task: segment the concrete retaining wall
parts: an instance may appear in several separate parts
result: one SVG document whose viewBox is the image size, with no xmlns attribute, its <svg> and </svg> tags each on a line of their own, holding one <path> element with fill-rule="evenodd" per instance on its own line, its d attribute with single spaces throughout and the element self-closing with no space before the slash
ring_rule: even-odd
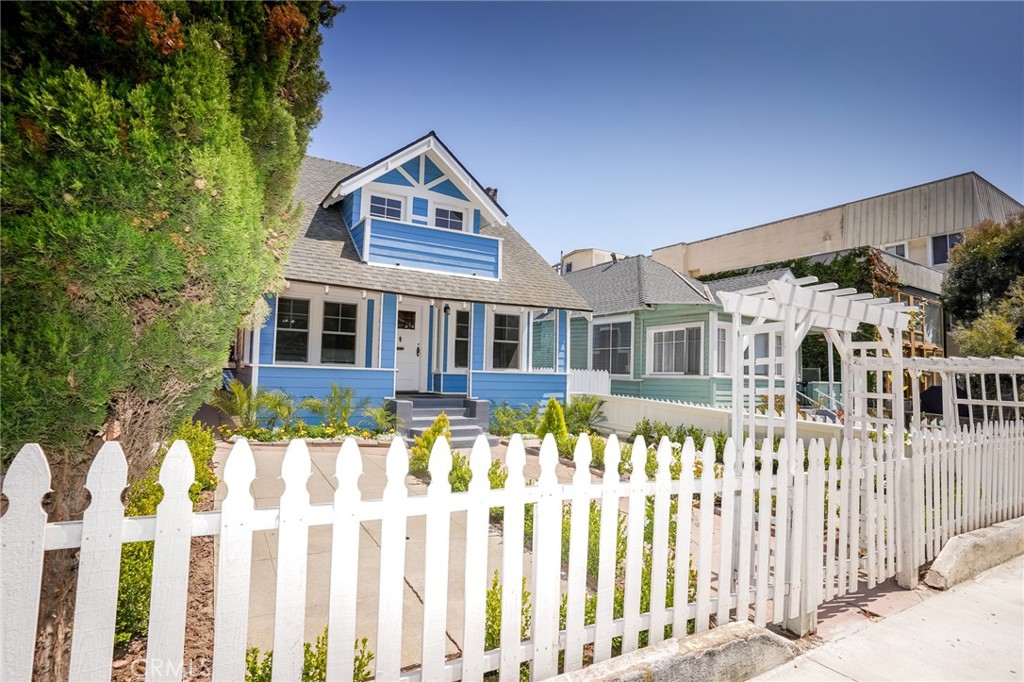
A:
<svg viewBox="0 0 1024 682">
<path fill-rule="evenodd" d="M 553 678 L 562 682 L 673 682 L 681 681 L 722 682 L 747 679 L 776 668 L 794 658 L 797 652 L 795 645 L 776 634 L 748 622 L 730 624 L 681 639 L 672 639 Z"/>
<path fill-rule="evenodd" d="M 1024 553 L 1024 516 L 985 528 L 975 530 L 952 538 L 946 543 L 933 563 L 925 578 L 925 584 L 937 589 L 947 589 L 958 583 L 972 578 L 983 571 Z"/>
</svg>

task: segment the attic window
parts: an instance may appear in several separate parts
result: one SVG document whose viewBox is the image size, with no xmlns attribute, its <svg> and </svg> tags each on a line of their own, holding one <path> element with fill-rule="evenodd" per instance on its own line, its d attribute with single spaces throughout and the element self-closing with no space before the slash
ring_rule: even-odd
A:
<svg viewBox="0 0 1024 682">
<path fill-rule="evenodd" d="M 371 195 L 370 202 L 370 215 L 376 217 L 392 220 L 400 221 L 402 217 L 402 201 L 398 199 L 380 196 Z"/>
<path fill-rule="evenodd" d="M 435 226 L 441 228 L 463 231 L 463 212 L 461 211 L 439 208 L 435 208 Z"/>
</svg>

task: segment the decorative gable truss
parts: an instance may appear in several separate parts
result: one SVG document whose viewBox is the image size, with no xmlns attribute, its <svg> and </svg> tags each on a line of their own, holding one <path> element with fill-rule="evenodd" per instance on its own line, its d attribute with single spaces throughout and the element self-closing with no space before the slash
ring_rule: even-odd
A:
<svg viewBox="0 0 1024 682">
<path fill-rule="evenodd" d="M 492 279 L 501 279 L 501 239 L 480 233 L 486 225 L 507 225 L 507 214 L 432 131 L 424 137 L 341 180 L 321 203 L 325 209 L 341 201 L 341 211 L 361 260 L 372 265 L 405 268 Z"/>
</svg>

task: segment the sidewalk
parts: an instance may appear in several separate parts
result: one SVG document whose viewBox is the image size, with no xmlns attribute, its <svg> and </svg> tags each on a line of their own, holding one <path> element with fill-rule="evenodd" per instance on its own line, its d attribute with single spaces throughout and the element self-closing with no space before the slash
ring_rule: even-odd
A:
<svg viewBox="0 0 1024 682">
<path fill-rule="evenodd" d="M 846 612 L 855 616 L 822 621 L 815 642 L 824 642 L 788 664 L 754 679 L 769 680 L 1024 680 L 1024 557 L 1017 557 L 945 592 L 936 591 L 923 586 L 913 591 L 884 591 L 870 604 L 872 608 Z"/>
</svg>

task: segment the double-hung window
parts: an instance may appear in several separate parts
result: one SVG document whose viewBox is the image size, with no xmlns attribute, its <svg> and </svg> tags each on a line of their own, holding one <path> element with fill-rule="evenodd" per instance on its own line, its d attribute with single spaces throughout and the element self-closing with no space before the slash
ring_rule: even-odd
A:
<svg viewBox="0 0 1024 682">
<path fill-rule="evenodd" d="M 455 327 L 454 350 L 453 364 L 455 369 L 463 369 L 468 368 L 469 364 L 470 330 L 470 314 L 468 310 L 458 310 L 455 314 Z"/>
<path fill-rule="evenodd" d="M 278 298 L 276 326 L 275 361 L 280 362 L 306 362 L 308 357 L 309 335 L 309 318 L 310 300 L 286 298 Z"/>
<path fill-rule="evenodd" d="M 520 319 L 518 315 L 512 315 L 496 313 L 494 317 L 492 348 L 492 369 L 519 369 Z"/>
<path fill-rule="evenodd" d="M 900 242 L 898 243 L 890 244 L 884 247 L 884 250 L 897 256 L 905 258 L 907 257 L 907 246 L 906 242 Z"/>
<path fill-rule="evenodd" d="M 728 347 L 728 336 L 729 328 L 723 327 L 716 327 L 716 372 L 719 374 L 729 374 L 727 365 L 728 359 L 727 353 Z"/>
<path fill-rule="evenodd" d="M 402 220 L 402 200 L 400 199 L 375 195 L 371 195 L 370 200 L 370 215 L 376 217 L 398 221 Z"/>
<path fill-rule="evenodd" d="M 435 227 L 463 231 L 463 221 L 464 215 L 462 211 L 442 208 L 435 208 Z"/>
<path fill-rule="evenodd" d="M 650 331 L 650 342 L 647 347 L 650 354 L 649 366 L 652 374 L 701 374 L 702 348 L 702 326 L 696 325 L 663 329 L 654 329 Z"/>
<path fill-rule="evenodd" d="M 356 335 L 358 306 L 354 304 L 325 301 L 323 307 L 323 326 L 321 338 L 321 362 L 325 364 L 355 364 L 356 350 Z"/>
<path fill-rule="evenodd" d="M 593 325 L 592 358 L 592 370 L 606 370 L 611 374 L 625 375 L 630 373 L 631 337 L 631 322 L 627 321 L 598 324 Z"/>
<path fill-rule="evenodd" d="M 772 364 L 770 357 L 770 336 L 767 332 L 755 335 L 753 344 L 754 348 L 755 364 L 754 372 L 756 376 L 769 376 L 769 368 Z M 783 357 L 783 339 L 781 333 L 775 333 L 774 366 L 774 376 L 782 376 L 784 368 L 782 361 Z M 749 348 L 744 354 L 744 359 L 749 360 Z M 743 373 L 749 374 L 746 365 Z"/>
</svg>

